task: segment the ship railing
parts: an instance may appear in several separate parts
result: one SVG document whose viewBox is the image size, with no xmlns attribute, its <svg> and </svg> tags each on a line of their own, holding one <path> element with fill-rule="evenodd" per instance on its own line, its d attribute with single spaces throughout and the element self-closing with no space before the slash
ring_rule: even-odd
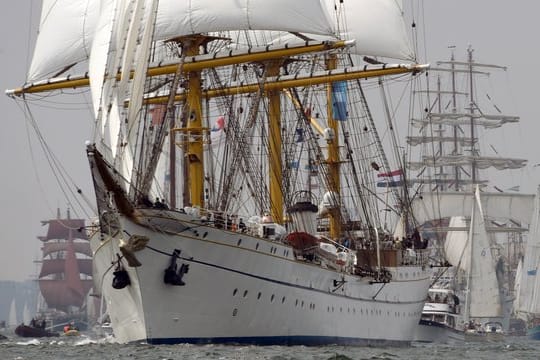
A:
<svg viewBox="0 0 540 360">
<path fill-rule="evenodd" d="M 379 252 L 380 264 L 381 268 L 403 266 L 424 266 L 428 264 L 429 255 L 429 251 L 424 249 L 399 249 L 396 248 L 392 249 L 381 249 Z M 377 253 L 376 249 L 359 249 L 357 252 L 357 267 L 364 269 L 376 269 L 378 265 L 377 258 Z"/>
</svg>

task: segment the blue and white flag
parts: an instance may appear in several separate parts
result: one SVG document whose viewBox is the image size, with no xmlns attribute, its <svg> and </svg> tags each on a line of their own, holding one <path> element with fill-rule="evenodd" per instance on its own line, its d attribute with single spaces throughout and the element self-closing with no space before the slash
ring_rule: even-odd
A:
<svg viewBox="0 0 540 360">
<path fill-rule="evenodd" d="M 346 120 L 348 115 L 347 106 L 347 84 L 345 81 L 343 81 L 332 83 L 332 106 L 333 116 L 334 120 L 342 121 Z"/>
</svg>

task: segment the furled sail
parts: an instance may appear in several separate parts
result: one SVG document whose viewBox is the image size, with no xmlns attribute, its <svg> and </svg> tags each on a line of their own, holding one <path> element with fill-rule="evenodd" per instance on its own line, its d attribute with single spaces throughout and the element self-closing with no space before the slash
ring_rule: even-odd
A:
<svg viewBox="0 0 540 360">
<path fill-rule="evenodd" d="M 413 212 L 420 223 L 424 222 L 429 220 L 461 215 L 470 213 L 473 198 L 471 193 L 467 192 L 424 192 L 413 201 Z M 530 215 L 533 210 L 533 205 L 534 195 L 530 194 L 510 193 L 492 193 L 484 192 L 481 197 L 482 205 L 486 216 L 495 218 L 514 219 L 527 225 L 530 221 Z"/>
<path fill-rule="evenodd" d="M 420 128 L 429 124 L 432 125 L 448 125 L 452 126 L 465 125 L 470 125 L 471 119 L 473 119 L 475 124 L 479 126 L 482 126 L 487 129 L 497 128 L 507 123 L 515 123 L 519 121 L 519 116 L 499 115 L 479 114 L 453 113 L 431 113 L 424 119 L 412 119 L 411 122 L 413 126 Z"/>
<path fill-rule="evenodd" d="M 473 140 L 471 138 L 463 137 L 457 138 L 449 136 L 407 136 L 407 143 L 412 146 L 416 146 L 422 144 L 429 144 L 441 142 L 452 143 L 458 142 L 462 146 L 470 146 L 473 144 Z"/>
<path fill-rule="evenodd" d="M 512 169 L 518 169 L 526 166 L 527 160 L 523 159 L 478 156 L 456 155 L 449 155 L 445 156 L 424 156 L 420 162 L 410 162 L 408 165 L 411 170 L 419 170 L 424 167 L 457 166 L 466 166 L 471 164 L 474 162 L 475 166 L 480 169 L 485 169 L 493 167 L 499 170 Z"/>
</svg>

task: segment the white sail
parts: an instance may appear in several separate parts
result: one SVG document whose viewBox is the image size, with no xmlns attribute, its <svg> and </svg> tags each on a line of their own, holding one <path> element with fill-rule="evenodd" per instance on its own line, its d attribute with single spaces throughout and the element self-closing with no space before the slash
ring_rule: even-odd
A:
<svg viewBox="0 0 540 360">
<path fill-rule="evenodd" d="M 516 275 L 514 285 L 514 290 L 515 298 L 513 304 L 514 313 L 516 314 L 518 318 L 526 318 L 525 312 L 523 312 L 523 307 L 522 303 L 525 299 L 520 295 L 521 289 L 521 285 L 523 274 L 523 259 L 520 259 L 517 266 L 516 271 Z"/>
<path fill-rule="evenodd" d="M 32 318 L 32 314 L 31 314 L 29 309 L 28 304 L 26 301 L 23 310 L 23 321 L 25 324 L 29 324 L 30 323 Z"/>
<path fill-rule="evenodd" d="M 8 326 L 10 327 L 14 327 L 18 325 L 19 324 L 17 318 L 16 304 L 15 299 L 12 299 L 12 303 L 11 301 L 8 317 Z"/>
<path fill-rule="evenodd" d="M 413 205 L 413 212 L 420 223 L 433 219 L 457 216 L 470 213 L 473 198 L 469 192 L 426 192 L 415 198 Z M 486 216 L 495 218 L 514 219 L 526 225 L 530 222 L 533 205 L 534 195 L 530 194 L 508 193 L 492 193 L 484 192 L 481 197 L 482 205 Z"/>
<path fill-rule="evenodd" d="M 114 96 L 112 93 L 112 82 L 104 77 L 108 73 L 114 73 L 115 65 L 109 61 L 109 55 L 111 51 L 112 38 L 114 30 L 114 19 L 119 8 L 114 0 L 102 1 L 102 6 L 91 51 L 92 55 L 89 62 L 89 66 L 90 86 L 97 123 L 96 131 L 97 131 L 96 137 L 100 139 L 99 145 L 104 154 L 111 160 L 114 156 L 117 139 L 110 134 L 118 134 L 119 124 L 118 107 L 111 107 L 110 113 L 103 113 L 103 109 L 107 109 L 109 104 L 113 101 Z M 114 117 L 118 118 L 115 122 L 110 120 Z"/>
<path fill-rule="evenodd" d="M 357 0 L 338 3 L 334 0 L 326 0 L 328 11 L 332 15 L 334 31 L 340 39 L 355 40 L 354 46 L 350 50 L 350 54 L 386 57 L 411 61 L 415 61 L 415 54 L 410 43 L 403 16 L 402 0 Z M 297 40 L 297 35 L 289 33 L 269 34 L 265 33 L 258 38 L 266 39 L 270 37 L 272 43 L 284 43 Z M 322 36 L 310 33 L 308 37 L 317 40 L 327 40 L 335 37 Z"/>
<path fill-rule="evenodd" d="M 494 269 L 495 268 L 488 237 L 485 227 L 485 221 L 480 194 L 478 185 L 475 191 L 469 236 L 469 240 L 471 256 L 470 261 L 471 261 L 468 285 L 469 318 L 498 317 L 502 315 L 502 310 L 499 292 L 499 287 L 497 278 Z"/>
<path fill-rule="evenodd" d="M 343 2 L 341 7 L 336 8 L 341 11 L 335 16 L 336 26 L 340 32 L 340 37 L 344 39 L 355 39 L 356 43 L 353 52 L 363 55 L 380 56 L 413 61 L 415 57 L 407 33 L 403 16 L 403 5 L 401 0 L 355 0 Z M 326 0 L 330 14 L 335 13 L 334 8 L 338 2 L 334 0 Z"/>
<path fill-rule="evenodd" d="M 238 1 L 234 0 L 198 0 L 186 1 L 160 0 L 154 35 L 154 40 L 162 40 L 178 36 L 216 31 L 239 30 L 267 30 L 301 32 L 330 35 L 335 31 L 323 0 L 297 0 L 293 2 L 285 0 L 274 0 L 270 2 L 265 0 Z M 37 39 L 33 58 L 28 75 L 28 82 L 36 81 L 51 77 L 68 67 L 87 60 L 92 48 L 100 15 L 100 8 L 111 5 L 109 1 L 91 0 L 45 0 L 43 4 L 39 35 Z"/>
<path fill-rule="evenodd" d="M 520 285 L 516 298 L 517 303 L 515 307 L 518 313 L 525 318 L 540 314 L 540 278 L 537 273 L 540 262 L 540 186 L 535 199 L 534 209 L 529 232 L 522 267 L 519 272 L 516 272 Z"/>
<path fill-rule="evenodd" d="M 34 53 L 27 77 L 29 81 L 33 81 L 49 77 L 60 71 L 85 59 L 89 56 L 99 15 L 100 5 L 100 0 L 43 0 L 39 31 L 34 49 Z"/>
<path fill-rule="evenodd" d="M 468 272 L 470 268 L 470 249 L 468 246 L 468 239 L 469 235 L 467 231 L 463 230 L 450 230 L 447 234 L 444 243 L 445 258 L 451 265 L 455 266 L 464 271 Z M 464 216 L 452 216 L 450 220 L 449 227 L 450 229 L 455 228 L 466 228 L 467 224 Z"/>
</svg>

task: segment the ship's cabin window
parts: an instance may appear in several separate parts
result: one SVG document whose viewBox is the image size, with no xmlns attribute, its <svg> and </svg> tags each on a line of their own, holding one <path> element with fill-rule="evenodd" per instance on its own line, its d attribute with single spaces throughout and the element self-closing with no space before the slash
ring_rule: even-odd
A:
<svg viewBox="0 0 540 360">
<path fill-rule="evenodd" d="M 443 323 L 445 322 L 445 315 L 443 314 L 438 314 L 434 316 L 434 319 L 436 322 Z"/>
</svg>

